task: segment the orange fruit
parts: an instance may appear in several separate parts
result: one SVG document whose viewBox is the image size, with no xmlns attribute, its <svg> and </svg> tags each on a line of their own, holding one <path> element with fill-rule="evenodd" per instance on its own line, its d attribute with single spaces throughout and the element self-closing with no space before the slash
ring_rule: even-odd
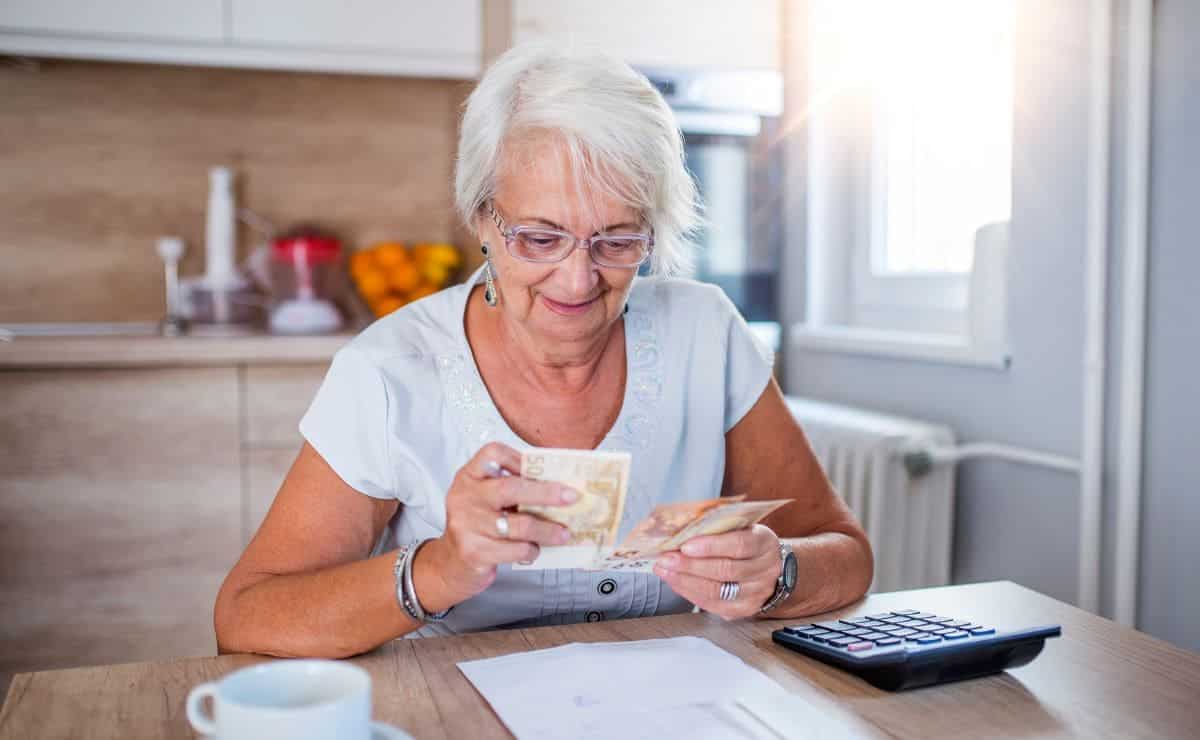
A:
<svg viewBox="0 0 1200 740">
<path fill-rule="evenodd" d="M 372 301 L 370 305 L 372 310 L 376 317 L 382 317 L 405 305 L 407 302 L 404 298 L 394 295 L 388 295 L 382 298 Z"/>
<path fill-rule="evenodd" d="M 425 283 L 439 288 L 445 285 L 449 278 L 450 268 L 443 264 L 431 260 L 424 262 L 421 266 L 420 273 Z"/>
<path fill-rule="evenodd" d="M 449 244 L 443 243 L 430 244 L 430 260 L 442 264 L 451 269 L 458 267 L 462 261 L 461 254 L 458 249 Z"/>
<path fill-rule="evenodd" d="M 376 267 L 355 276 L 359 292 L 369 301 L 385 296 L 388 292 L 388 274 Z"/>
<path fill-rule="evenodd" d="M 375 268 L 375 259 L 372 252 L 365 250 L 357 250 L 350 255 L 349 262 L 349 270 L 351 275 L 357 278 L 361 274 L 369 271 Z"/>
<path fill-rule="evenodd" d="M 385 242 L 375 245 L 371 250 L 377 263 L 384 268 L 391 268 L 398 264 L 409 261 L 410 257 L 407 250 L 403 244 L 398 242 Z"/>
<path fill-rule="evenodd" d="M 406 261 L 392 266 L 387 272 L 389 288 L 394 291 L 400 293 L 407 293 L 418 286 L 421 276 L 416 266 L 411 262 Z"/>
<path fill-rule="evenodd" d="M 422 283 L 408 294 L 408 298 L 410 302 L 414 302 L 439 291 L 440 287 L 426 283 Z"/>
</svg>

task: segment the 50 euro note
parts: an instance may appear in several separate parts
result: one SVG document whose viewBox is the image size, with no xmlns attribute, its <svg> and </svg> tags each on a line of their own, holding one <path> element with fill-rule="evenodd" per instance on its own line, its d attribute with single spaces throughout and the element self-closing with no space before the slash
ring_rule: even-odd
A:
<svg viewBox="0 0 1200 740">
<path fill-rule="evenodd" d="M 564 546 L 542 546 L 539 557 L 529 565 L 514 564 L 513 569 L 589 568 L 602 554 L 612 552 L 624 510 L 632 457 L 629 452 L 535 448 L 522 452 L 521 476 L 537 480 L 552 481 L 569 486 L 579 493 L 579 499 L 573 504 L 560 506 L 522 505 L 517 508 L 519 512 L 532 514 L 563 525 L 570 531 L 571 537 Z"/>
<path fill-rule="evenodd" d="M 637 572 L 651 572 L 656 559 L 661 554 L 675 550 L 694 537 L 722 534 L 751 526 L 786 504 L 791 503 L 791 499 L 745 501 L 743 495 L 702 501 L 659 505 L 648 518 L 639 523 L 624 541 L 610 552 L 602 554 L 592 565 L 592 569 Z"/>
</svg>

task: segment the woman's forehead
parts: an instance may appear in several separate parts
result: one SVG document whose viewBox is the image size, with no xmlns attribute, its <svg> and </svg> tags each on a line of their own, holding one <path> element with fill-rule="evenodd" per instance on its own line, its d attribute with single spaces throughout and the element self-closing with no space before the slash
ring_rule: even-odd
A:
<svg viewBox="0 0 1200 740">
<path fill-rule="evenodd" d="M 565 228 L 591 230 L 622 224 L 636 225 L 640 220 L 640 213 L 598 176 L 595 167 L 575 165 L 565 144 L 552 138 L 522 140 L 507 148 L 497 173 L 496 200 L 507 220 L 523 223 L 537 221 Z"/>
</svg>

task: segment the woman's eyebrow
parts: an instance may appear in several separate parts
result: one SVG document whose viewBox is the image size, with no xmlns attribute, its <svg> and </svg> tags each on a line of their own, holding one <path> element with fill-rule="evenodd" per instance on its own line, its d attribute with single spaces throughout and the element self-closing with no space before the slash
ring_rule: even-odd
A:
<svg viewBox="0 0 1200 740">
<path fill-rule="evenodd" d="M 538 223 L 560 231 L 569 232 L 566 227 L 551 220 L 536 216 L 528 216 L 518 220 L 522 223 Z M 595 233 L 605 233 L 620 229 L 636 230 L 640 225 L 632 221 L 623 221 L 618 223 L 608 225 L 596 231 Z"/>
</svg>

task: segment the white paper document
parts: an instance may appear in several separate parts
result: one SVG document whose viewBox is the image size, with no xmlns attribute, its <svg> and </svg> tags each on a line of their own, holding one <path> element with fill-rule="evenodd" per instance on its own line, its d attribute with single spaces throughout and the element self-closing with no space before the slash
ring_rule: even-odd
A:
<svg viewBox="0 0 1200 740">
<path fill-rule="evenodd" d="M 521 740 L 542 740 L 552 738 L 643 738 L 658 740 L 675 737 L 709 739 L 773 740 L 800 736 L 759 716 L 752 710 L 753 702 L 739 703 L 738 697 L 754 697 L 757 704 L 804 704 L 751 666 L 702 637 L 685 637 L 613 643 L 580 643 L 457 664 L 514 735 Z"/>
</svg>

